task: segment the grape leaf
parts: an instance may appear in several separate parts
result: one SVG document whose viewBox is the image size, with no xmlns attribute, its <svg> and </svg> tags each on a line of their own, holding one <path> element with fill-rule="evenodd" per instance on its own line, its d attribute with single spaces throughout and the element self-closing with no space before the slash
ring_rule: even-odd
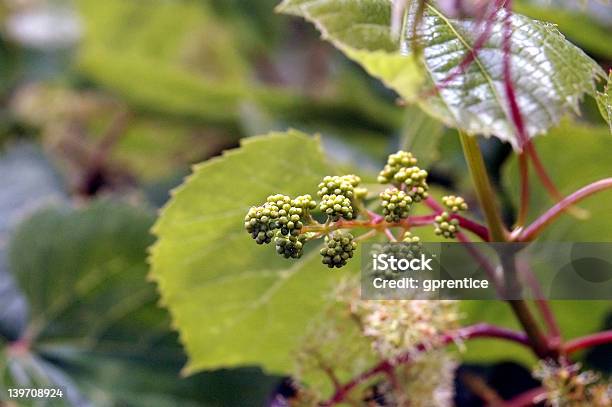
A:
<svg viewBox="0 0 612 407">
<path fill-rule="evenodd" d="M 330 172 L 317 140 L 297 131 L 245 139 L 241 148 L 195 167 L 193 175 L 175 193 L 172 199 L 163 210 L 153 230 L 159 241 L 151 249 L 151 276 L 159 285 L 163 303 L 168 307 L 190 357 L 186 370 L 189 374 L 203 369 L 256 364 L 271 372 L 290 374 L 292 367 L 292 353 L 296 350 L 310 322 L 325 309 L 332 284 L 343 274 L 331 271 L 321 264 L 315 244 L 310 244 L 301 260 L 289 261 L 276 255 L 273 247 L 256 245 L 243 229 L 242 219 L 249 207 L 264 201 L 269 194 L 280 193 L 294 196 L 305 193 L 313 194 L 320 179 Z"/>
<path fill-rule="evenodd" d="M 390 2 L 386 0 L 343 1 L 285 0 L 279 7 L 280 11 L 301 16 L 315 24 L 327 39 L 409 101 L 416 100 L 423 109 L 449 126 L 461 128 L 469 133 L 495 136 L 519 148 L 514 126 L 510 118 L 505 95 L 503 75 L 502 26 L 506 11 L 500 9 L 492 26 L 492 33 L 474 62 L 461 74 L 453 76 L 454 70 L 471 52 L 481 29 L 473 20 L 455 20 L 447 18 L 430 4 L 426 5 L 422 23 L 416 27 L 416 33 L 422 46 L 427 87 L 419 89 L 416 77 L 419 71 L 413 61 L 410 69 L 371 69 L 371 61 L 376 60 L 383 66 L 397 67 L 397 61 L 411 61 L 403 53 L 410 51 L 416 10 L 414 3 L 408 12 L 402 41 L 395 43 L 390 38 Z M 511 17 L 512 33 L 511 61 L 512 65 L 512 78 L 529 137 L 543 133 L 558 122 L 566 111 L 578 108 L 578 102 L 584 93 L 595 94 L 594 80 L 604 75 L 602 69 L 582 51 L 567 41 L 553 25 L 515 14 Z M 379 54 L 394 56 L 388 64 Z M 433 85 L 440 89 L 438 93 L 426 90 Z M 358 47 L 359 54 L 353 53 L 353 47 Z M 407 88 L 405 80 L 412 85 Z"/>
<path fill-rule="evenodd" d="M 607 84 L 606 85 L 603 92 L 598 92 L 596 98 L 598 107 L 602 116 L 609 126 L 611 134 L 612 132 L 612 95 L 611 91 L 612 75 L 612 71 L 610 71 Z"/>
<path fill-rule="evenodd" d="M 514 3 L 515 9 L 520 13 L 535 19 L 548 21 L 558 26 L 561 32 L 568 36 L 570 40 L 592 55 L 598 55 L 608 59 L 612 57 L 612 49 L 607 45 L 611 39 L 610 24 L 610 18 L 609 5 L 602 2 L 590 2 L 580 5 L 578 1 L 571 0 L 548 2 L 529 0 L 521 0 Z"/>
</svg>

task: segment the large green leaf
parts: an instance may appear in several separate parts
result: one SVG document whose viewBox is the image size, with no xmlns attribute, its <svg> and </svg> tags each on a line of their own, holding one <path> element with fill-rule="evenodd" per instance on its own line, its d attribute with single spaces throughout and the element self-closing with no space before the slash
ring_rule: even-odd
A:
<svg viewBox="0 0 612 407">
<path fill-rule="evenodd" d="M 392 42 L 390 35 L 390 2 L 386 0 L 341 1 L 286 0 L 278 7 L 282 11 L 301 16 L 315 23 L 325 37 L 404 97 L 411 100 L 419 93 L 418 102 L 422 108 L 451 127 L 458 127 L 470 133 L 496 136 L 519 147 L 514 125 L 510 117 L 504 89 L 502 40 L 503 22 L 506 11 L 500 10 L 492 27 L 492 34 L 472 64 L 461 74 L 453 76 L 454 71 L 469 54 L 482 29 L 473 20 L 454 20 L 446 17 L 431 5 L 427 5 L 421 22 L 416 29 L 422 48 L 428 87 L 438 86 L 439 92 L 433 96 L 428 95 L 415 79 L 419 72 L 412 59 L 402 54 L 410 51 L 416 8 L 414 2 L 407 14 L 404 35 L 400 42 Z M 582 51 L 567 41 L 553 25 L 515 14 L 511 17 L 512 33 L 512 78 L 529 137 L 534 137 L 556 124 L 568 109 L 577 109 L 579 100 L 584 93 L 595 94 L 594 80 L 603 74 L 601 68 Z M 371 68 L 372 61 L 377 61 L 384 69 Z M 404 64 L 410 64 L 410 69 L 405 68 Z"/>
<path fill-rule="evenodd" d="M 318 140 L 296 131 L 246 139 L 240 148 L 196 167 L 193 174 L 182 187 L 177 190 L 154 227 L 158 240 L 151 250 L 152 278 L 158 282 L 163 302 L 169 309 L 190 357 L 186 372 L 223 367 L 258 364 L 270 372 L 291 373 L 292 357 L 309 325 L 325 309 L 333 283 L 343 274 L 331 271 L 322 265 L 315 247 L 311 247 L 299 261 L 288 261 L 276 255 L 273 247 L 256 245 L 243 229 L 242 219 L 249 207 L 263 201 L 270 194 L 281 193 L 293 196 L 305 193 L 313 194 L 320 179 L 331 172 L 323 157 Z"/>
</svg>

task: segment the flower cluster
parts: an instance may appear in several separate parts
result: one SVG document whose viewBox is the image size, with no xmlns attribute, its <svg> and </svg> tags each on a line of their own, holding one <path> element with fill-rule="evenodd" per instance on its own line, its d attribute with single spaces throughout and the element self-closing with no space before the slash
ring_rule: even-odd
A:
<svg viewBox="0 0 612 407">
<path fill-rule="evenodd" d="M 435 234 L 442 236 L 448 239 L 454 239 L 459 231 L 459 221 L 451 216 L 448 212 L 442 212 L 441 214 L 435 217 Z"/>
<path fill-rule="evenodd" d="M 587 406 L 600 407 L 612 405 L 612 383 L 607 383 L 601 379 L 600 375 L 592 371 L 586 370 L 581 371 L 581 364 L 569 364 L 561 365 L 555 362 L 549 361 L 541 361 L 534 371 L 534 377 L 540 380 L 546 391 L 541 401 L 546 401 L 548 405 L 555 406 L 578 406 L 576 407 Z"/>
<path fill-rule="evenodd" d="M 395 223 L 407 218 L 409 215 L 412 203 L 412 198 L 403 191 L 396 188 L 389 188 L 380 194 L 381 206 L 383 209 L 383 215 L 385 216 L 385 220 L 390 223 Z"/>
<path fill-rule="evenodd" d="M 315 207 L 315 203 L 309 195 L 301 196 L 293 200 L 289 196 L 278 194 L 269 196 L 264 204 L 260 206 L 250 208 L 244 220 L 245 229 L 258 244 L 266 244 L 271 242 L 274 236 L 290 236 L 295 237 L 300 235 L 300 232 L 304 225 L 304 220 L 310 217 L 309 211 Z"/>
<path fill-rule="evenodd" d="M 410 196 L 414 202 L 419 202 L 428 197 L 427 171 L 416 166 L 418 160 L 409 152 L 400 151 L 389 156 L 387 163 L 378 176 L 378 182 L 385 184 L 391 183 L 404 191 Z"/>
<path fill-rule="evenodd" d="M 459 231 L 460 222 L 457 218 L 452 216 L 452 214 L 457 214 L 458 212 L 467 210 L 468 206 L 463 197 L 451 195 L 449 196 L 444 196 L 442 199 L 443 204 L 449 209 L 441 213 L 435 217 L 435 233 L 448 239 L 454 239 Z"/>
<path fill-rule="evenodd" d="M 460 211 L 466 211 L 468 208 L 468 206 L 464 199 L 464 198 L 457 196 L 451 195 L 442 197 L 442 202 L 451 212 L 456 213 Z"/>
<path fill-rule="evenodd" d="M 338 267 L 339 268 L 345 265 L 350 258 L 352 258 L 357 245 L 352 234 L 348 232 L 340 231 L 336 231 L 325 238 L 325 246 L 320 251 L 320 253 L 323 258 L 322 262 L 330 268 Z"/>
<path fill-rule="evenodd" d="M 409 301 L 390 300 L 364 301 L 359 299 L 351 302 L 351 310 L 354 315 L 358 316 L 361 321 L 364 334 L 372 340 L 373 349 L 383 358 L 395 357 L 407 349 L 411 349 L 421 343 L 434 345 L 442 333 L 457 328 L 460 317 L 457 301 L 448 300 L 434 301 L 427 299 L 416 299 Z"/>
<path fill-rule="evenodd" d="M 319 206 L 321 212 L 327 215 L 331 220 L 335 221 L 341 219 L 352 220 L 356 215 L 356 211 L 353 202 L 355 195 L 354 189 L 360 183 L 360 178 L 354 175 L 347 175 L 343 176 L 326 176 L 318 187 L 318 195 L 321 199 Z"/>
<path fill-rule="evenodd" d="M 262 205 L 251 207 L 243 220 L 245 229 L 258 244 L 268 244 L 274 240 L 276 252 L 287 260 L 301 258 L 309 240 L 324 239 L 324 245 L 320 252 L 322 263 L 331 268 L 344 266 L 353 256 L 358 241 L 382 233 L 392 241 L 396 240 L 391 229 L 401 227 L 407 233 L 400 240 L 411 245 L 390 245 L 389 250 L 400 250 L 403 258 L 420 254 L 420 239 L 410 233 L 411 224 L 410 217 L 414 205 L 428 197 L 427 171 L 417 167 L 417 159 L 410 152 L 400 151 L 390 155 L 385 166 L 378 176 L 378 182 L 391 185 L 378 194 L 380 214 L 366 208 L 374 204 L 367 188 L 361 185 L 361 178 L 355 174 L 325 176 L 318 185 L 317 194 L 319 198 L 317 203 L 310 194 L 293 198 L 282 194 L 270 195 Z M 434 225 L 436 234 L 449 238 L 455 238 L 459 229 L 457 212 L 467 210 L 467 205 L 461 196 L 445 196 L 442 201 L 448 209 L 429 221 Z M 355 236 L 352 230 L 359 228 L 373 229 L 361 236 Z"/>
</svg>

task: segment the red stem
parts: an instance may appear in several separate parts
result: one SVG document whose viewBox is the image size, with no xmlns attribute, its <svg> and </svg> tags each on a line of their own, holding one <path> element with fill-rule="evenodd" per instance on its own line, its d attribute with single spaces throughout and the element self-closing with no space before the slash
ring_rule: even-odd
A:
<svg viewBox="0 0 612 407">
<path fill-rule="evenodd" d="M 516 129 L 520 148 L 525 150 L 525 153 L 531 158 L 534 168 L 544 187 L 554 199 L 559 200 L 563 197 L 549 176 L 538 155 L 527 133 L 521 111 L 517 99 L 514 85 L 511 74 L 511 65 L 512 9 L 512 0 L 507 0 L 506 5 L 506 14 L 503 21 L 503 35 L 502 39 L 503 61 L 503 72 L 504 86 L 510 111 L 510 116 Z M 523 188 L 529 188 L 525 178 L 521 195 L 521 210 L 527 203 L 528 191 L 524 191 Z M 521 180 L 527 173 L 527 163 L 519 161 L 521 176 Z"/>
<path fill-rule="evenodd" d="M 545 298 L 545 296 L 538 281 L 533 274 L 528 263 L 523 259 L 517 256 L 517 267 L 520 274 L 533 291 L 535 298 L 534 302 L 535 302 L 548 328 L 548 332 L 551 336 L 550 340 L 554 343 L 549 344 L 553 347 L 557 347 L 561 345 L 561 332 L 553 312 L 548 301 Z"/>
<path fill-rule="evenodd" d="M 490 325 L 483 323 L 461 328 L 452 333 L 442 334 L 435 343 L 434 347 L 440 348 L 446 346 L 459 340 L 469 340 L 479 338 L 488 338 L 503 339 L 529 347 L 529 340 L 524 333 Z M 353 389 L 367 380 L 379 374 L 388 372 L 391 369 L 398 365 L 408 363 L 412 361 L 415 355 L 433 349 L 430 343 L 421 343 L 411 350 L 401 354 L 395 358 L 383 360 L 370 369 L 355 377 L 340 387 L 329 400 L 322 404 L 324 406 L 331 406 L 344 400 Z"/>
<path fill-rule="evenodd" d="M 518 159 L 520 178 L 520 205 L 516 225 L 519 227 L 521 227 L 526 223 L 528 214 L 529 200 L 529 169 L 527 157 L 524 153 L 518 154 Z"/>
<path fill-rule="evenodd" d="M 554 200 L 560 201 L 563 197 L 548 174 L 539 157 L 531 141 L 528 141 L 525 145 L 525 149 L 532 161 L 534 168 L 544 187 Z M 575 216 L 579 218 L 584 218 L 589 214 L 580 208 L 568 207 L 563 210 L 570 212 Z"/>
<path fill-rule="evenodd" d="M 511 49 L 512 23 L 511 19 L 512 15 L 512 0 L 507 0 L 505 7 L 506 11 L 503 21 L 502 51 L 503 53 L 503 74 L 504 86 L 508 102 L 508 106 L 510 110 L 510 116 L 516 129 L 521 149 L 527 144 L 529 139 L 525 127 L 522 114 L 517 99 L 511 72 Z"/>
<path fill-rule="evenodd" d="M 459 220 L 460 226 L 480 237 L 484 241 L 489 243 L 490 239 L 488 228 L 476 222 L 458 215 L 452 214 L 451 217 L 452 218 Z"/>
<path fill-rule="evenodd" d="M 516 240 L 524 242 L 532 240 L 538 233 L 562 214 L 567 208 L 584 199 L 598 192 L 612 188 L 612 178 L 607 178 L 590 184 L 578 190 L 566 197 L 562 199 L 556 204 L 538 218 L 521 233 Z"/>
<path fill-rule="evenodd" d="M 583 349 L 599 345 L 612 343 L 612 329 L 607 331 L 599 332 L 591 335 L 579 338 L 574 339 L 566 342 L 564 346 L 564 350 L 568 353 L 572 353 L 577 351 Z"/>
<path fill-rule="evenodd" d="M 436 218 L 437 214 L 433 214 L 431 215 L 417 216 L 413 216 L 407 219 L 410 227 L 415 227 L 426 226 L 431 225 L 435 220 L 435 216 Z"/>
<path fill-rule="evenodd" d="M 503 404 L 504 407 L 525 407 L 534 405 L 541 401 L 540 398 L 546 393 L 546 389 L 542 387 L 531 389 L 515 397 Z"/>
<path fill-rule="evenodd" d="M 444 207 L 432 197 L 430 196 L 424 200 L 424 203 L 433 210 L 437 214 L 438 214 L 444 211 Z"/>
<path fill-rule="evenodd" d="M 451 214 L 452 218 L 459 220 L 461 226 L 467 230 L 468 230 L 486 242 L 490 241 L 490 236 L 489 231 L 487 227 L 479 223 L 459 215 L 455 214 Z M 445 210 L 444 207 L 433 198 L 429 197 L 423 202 L 435 212 L 434 218 Z"/>
<path fill-rule="evenodd" d="M 496 269 L 488 260 L 473 244 L 463 233 L 459 232 L 457 235 L 457 240 L 463 243 L 466 249 L 475 260 L 479 263 L 486 273 L 488 277 L 493 284 L 499 297 L 503 298 L 502 284 L 496 273 Z"/>
</svg>

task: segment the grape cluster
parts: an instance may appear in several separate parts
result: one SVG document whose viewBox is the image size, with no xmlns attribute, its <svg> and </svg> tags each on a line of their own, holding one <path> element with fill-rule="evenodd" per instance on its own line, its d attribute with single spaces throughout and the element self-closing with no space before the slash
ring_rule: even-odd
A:
<svg viewBox="0 0 612 407">
<path fill-rule="evenodd" d="M 380 194 L 381 205 L 383 209 L 383 215 L 385 216 L 385 220 L 390 223 L 396 223 L 403 219 L 408 218 L 413 200 L 408 194 L 396 188 L 389 188 Z"/>
<path fill-rule="evenodd" d="M 275 210 L 272 212 L 276 214 L 275 221 L 275 228 L 279 230 L 283 235 L 291 235 L 295 236 L 299 234 L 299 230 L 304 226 L 301 220 L 302 209 L 298 207 L 294 207 L 291 198 L 285 195 L 277 194 L 278 195 L 269 196 L 265 205 L 267 205 Z"/>
<path fill-rule="evenodd" d="M 279 194 L 269 196 L 264 204 L 260 206 L 250 208 L 244 220 L 244 227 L 254 240 L 259 244 L 266 244 L 270 243 L 275 235 L 277 230 L 280 235 L 298 236 L 304 225 L 304 219 L 310 217 L 310 210 L 315 208 L 316 204 L 310 195 L 300 196 L 293 200 L 289 196 Z"/>
<path fill-rule="evenodd" d="M 301 208 L 306 211 L 309 211 L 315 209 L 317 205 L 313 198 L 312 199 L 311 195 L 307 194 L 308 195 L 304 195 L 296 197 L 293 201 L 293 206 L 300 208 Z"/>
<path fill-rule="evenodd" d="M 451 195 L 442 197 L 442 202 L 451 212 L 456 213 L 460 211 L 464 211 L 468 209 L 468 206 L 463 197 Z"/>
<path fill-rule="evenodd" d="M 428 197 L 428 185 L 426 181 L 428 176 L 427 171 L 421 169 L 418 167 L 414 166 L 407 168 L 402 168 L 394 175 L 394 181 L 400 184 L 405 184 L 407 192 L 412 198 L 414 202 L 419 202 Z"/>
<path fill-rule="evenodd" d="M 409 152 L 400 151 L 389 156 L 387 163 L 378 176 L 378 182 L 385 184 L 392 183 L 398 186 L 402 184 L 406 185 L 406 193 L 411 197 L 413 202 L 418 202 L 428 197 L 427 171 L 416 166 L 418 160 Z"/>
<path fill-rule="evenodd" d="M 247 231 L 256 242 L 258 244 L 266 244 L 270 243 L 275 234 L 275 229 L 278 229 L 279 205 L 284 208 L 286 204 L 290 207 L 291 198 L 283 195 L 276 195 L 268 197 L 267 202 L 260 206 L 250 208 L 244 219 L 244 226 Z"/>
<path fill-rule="evenodd" d="M 448 212 L 442 212 L 441 214 L 435 217 L 435 223 L 434 221 L 435 229 L 435 234 L 440 235 L 448 239 L 455 239 L 456 235 L 459 230 L 459 220 L 452 218 Z"/>
<path fill-rule="evenodd" d="M 303 253 L 303 248 L 306 241 L 306 236 L 304 235 L 292 236 L 294 235 L 286 236 L 282 234 L 283 233 L 278 232 L 275 238 L 275 244 L 277 253 L 282 256 L 288 259 L 291 258 L 297 259 L 301 257 Z"/>
<path fill-rule="evenodd" d="M 368 197 L 374 198 L 361 183 L 361 179 L 357 175 L 327 176 L 319 183 L 317 193 L 320 198 L 318 205 L 310 194 L 293 198 L 280 194 L 269 196 L 261 206 L 251 207 L 244 219 L 244 227 L 257 244 L 269 244 L 273 239 L 278 254 L 286 258 L 300 259 L 307 241 L 325 237 L 325 245 L 321 252 L 323 263 L 331 268 L 344 266 L 353 255 L 356 245 L 354 236 L 346 230 L 362 227 L 373 229 L 363 237 L 368 238 L 388 227 L 409 226 L 409 222 L 402 224 L 402 219 L 408 219 L 413 205 L 428 197 L 427 172 L 417 166 L 417 159 L 410 152 L 400 151 L 390 155 L 384 168 L 378 175 L 378 182 L 391 185 L 378 195 L 383 217 L 366 210 L 365 201 Z M 467 209 L 467 204 L 462 197 L 451 195 L 442 198 L 447 210 L 434 217 L 435 233 L 450 239 L 455 238 L 459 230 L 459 218 L 456 214 Z M 422 255 L 422 245 L 418 237 L 406 232 L 398 244 L 383 245 L 377 248 L 398 258 L 412 258 Z M 320 223 L 312 216 L 312 211 L 319 209 L 325 221 Z M 360 212 L 364 212 L 362 219 L 357 221 Z"/>
<path fill-rule="evenodd" d="M 387 164 L 385 166 L 378 176 L 378 182 L 384 184 L 390 183 L 394 181 L 395 176 L 401 168 L 407 168 L 415 166 L 417 164 L 417 160 L 411 153 L 402 151 L 398 151 L 397 153 L 391 154 L 388 158 Z"/>
<path fill-rule="evenodd" d="M 318 186 L 318 194 L 321 199 L 319 205 L 319 209 L 333 221 L 337 221 L 342 218 L 343 219 L 350 220 L 356 217 L 356 211 L 353 205 L 353 199 L 355 195 L 355 187 L 360 183 L 360 178 L 354 175 L 346 175 L 344 176 L 326 176 Z"/>
<path fill-rule="evenodd" d="M 357 245 L 352 234 L 345 231 L 336 231 L 325 238 L 325 247 L 320 250 L 320 253 L 322 257 L 322 263 L 326 265 L 330 268 L 336 267 L 339 268 L 347 264 L 348 259 L 352 258 Z"/>
</svg>

